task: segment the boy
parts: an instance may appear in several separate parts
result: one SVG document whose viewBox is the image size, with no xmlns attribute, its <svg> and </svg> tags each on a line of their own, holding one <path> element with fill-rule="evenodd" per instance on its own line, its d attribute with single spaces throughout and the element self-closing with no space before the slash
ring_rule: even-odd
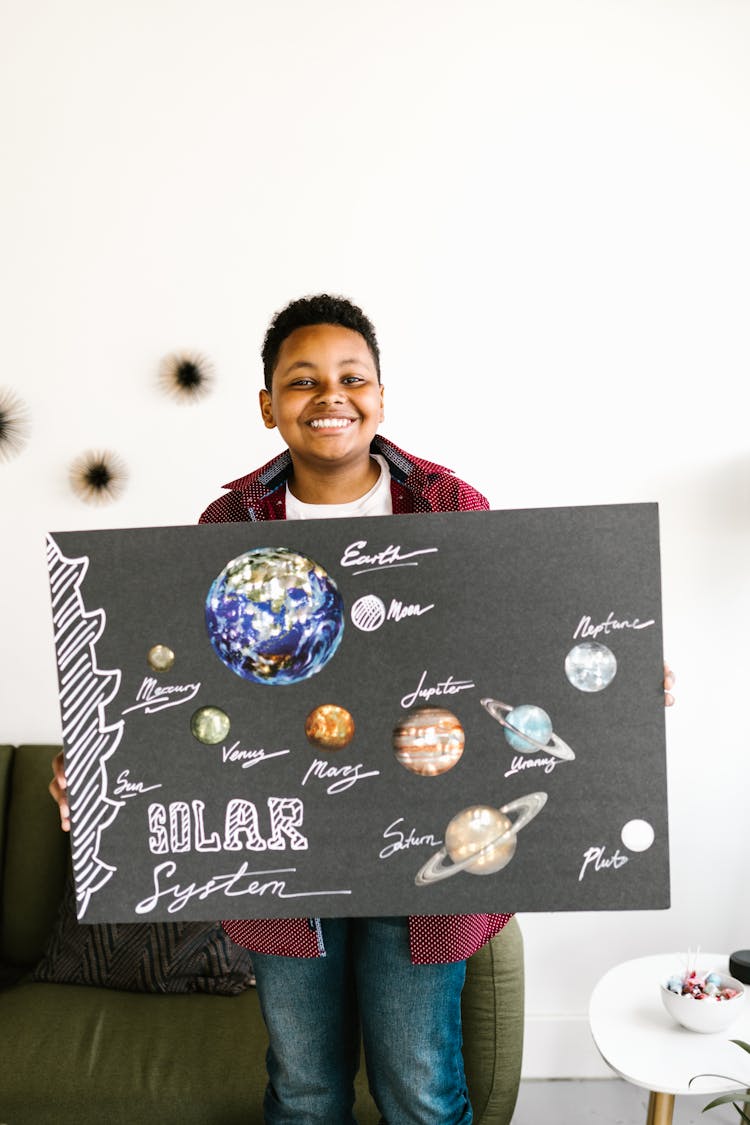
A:
<svg viewBox="0 0 750 1125">
<path fill-rule="evenodd" d="M 273 920 L 224 922 L 231 938 L 252 950 L 259 997 L 269 1033 L 269 1080 L 264 1106 L 268 1124 L 345 1125 L 351 1122 L 360 1022 L 371 1091 L 387 1125 L 468 1125 L 472 1120 L 461 1054 L 460 1001 L 467 957 L 504 927 L 510 914 L 441 917 Z M 267 332 L 262 349 L 265 386 L 260 392 L 260 412 L 267 428 L 278 428 L 288 448 L 281 456 L 228 486 L 231 491 L 212 502 L 201 517 L 201 522 L 383 515 L 416 511 L 487 510 L 487 499 L 443 467 L 411 456 L 376 434 L 384 413 L 378 346 L 373 326 L 359 308 L 344 299 L 323 295 L 297 300 L 276 315 Z"/>
<path fill-rule="evenodd" d="M 244 920 L 223 923 L 229 937 L 252 950 L 259 997 L 269 1033 L 268 1084 L 263 1107 L 268 1125 L 352 1125 L 353 1086 L 361 1025 L 371 1091 L 387 1125 L 468 1125 L 472 1120 L 461 1054 L 460 1000 L 467 958 L 504 927 L 510 914 L 393 918 Z M 231 490 L 209 504 L 200 522 L 213 522 L 395 514 L 424 511 L 487 510 L 488 502 L 480 493 L 439 465 L 412 456 L 376 434 L 384 412 L 378 345 L 372 324 L 358 307 L 343 299 L 323 295 L 296 300 L 276 315 L 266 334 L 262 350 L 265 386 L 260 392 L 260 412 L 267 428 L 278 428 L 288 449 L 265 465 L 225 487 Z M 60 808 L 63 829 L 70 828 L 62 755 L 57 755 L 50 789 Z M 671 688 L 674 677 L 665 667 L 665 688 Z"/>
</svg>

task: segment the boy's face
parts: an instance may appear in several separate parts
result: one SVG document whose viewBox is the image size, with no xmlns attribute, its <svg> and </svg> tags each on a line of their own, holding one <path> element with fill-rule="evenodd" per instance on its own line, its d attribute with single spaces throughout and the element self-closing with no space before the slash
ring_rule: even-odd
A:
<svg viewBox="0 0 750 1125">
<path fill-rule="evenodd" d="M 323 324 L 296 329 L 283 343 L 273 372 L 271 393 L 264 388 L 260 392 L 260 407 L 267 428 L 277 427 L 296 461 L 317 467 L 365 465 L 369 459 L 369 446 L 383 416 L 383 388 L 379 383 L 374 359 L 363 337 L 357 332 L 337 326 Z"/>
</svg>

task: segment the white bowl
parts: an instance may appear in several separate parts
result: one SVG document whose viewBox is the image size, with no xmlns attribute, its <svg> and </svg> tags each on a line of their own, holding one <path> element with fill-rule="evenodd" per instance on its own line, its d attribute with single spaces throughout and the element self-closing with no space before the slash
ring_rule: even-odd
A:
<svg viewBox="0 0 750 1125">
<path fill-rule="evenodd" d="M 713 1033 L 724 1030 L 736 1019 L 742 1009 L 745 998 L 744 984 L 729 976 L 720 973 L 720 988 L 730 987 L 738 990 L 738 994 L 732 998 L 719 1000 L 712 997 L 696 999 L 690 995 L 682 995 L 672 992 L 663 983 L 660 988 L 662 1001 L 666 1010 L 676 1021 L 689 1030 L 704 1033 Z"/>
</svg>

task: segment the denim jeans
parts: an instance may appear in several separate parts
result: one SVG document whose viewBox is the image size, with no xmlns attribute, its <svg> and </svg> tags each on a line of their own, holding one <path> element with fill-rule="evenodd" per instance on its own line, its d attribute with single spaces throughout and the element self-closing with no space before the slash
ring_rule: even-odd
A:
<svg viewBox="0 0 750 1125">
<path fill-rule="evenodd" d="M 470 1125 L 472 1119 L 463 1067 L 460 1001 L 465 975 L 465 961 L 435 965 L 411 965 L 406 918 L 322 919 L 326 956 L 312 959 L 252 954 L 259 998 L 270 1041 L 267 1057 L 269 1080 L 264 1103 L 266 1125 L 353 1125 L 353 1082 L 359 1063 L 360 1027 L 371 1093 L 386 1125 Z"/>
</svg>

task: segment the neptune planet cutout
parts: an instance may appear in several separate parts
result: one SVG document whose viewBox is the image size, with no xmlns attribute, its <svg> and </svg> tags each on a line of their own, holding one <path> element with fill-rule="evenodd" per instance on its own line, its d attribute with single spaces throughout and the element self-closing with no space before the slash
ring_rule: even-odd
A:
<svg viewBox="0 0 750 1125">
<path fill-rule="evenodd" d="M 617 670 L 617 662 L 614 653 L 606 646 L 597 642 L 583 642 L 570 650 L 565 661 L 565 673 L 570 683 L 580 691 L 589 693 L 598 692 L 606 688 L 613 680 Z"/>
<path fill-rule="evenodd" d="M 317 673 L 327 664 L 340 644 L 344 627 L 344 604 L 336 584 L 321 566 L 309 557 L 282 547 L 250 550 L 230 561 L 213 582 L 206 598 L 205 615 L 207 631 L 214 650 L 225 666 L 242 678 L 255 683 L 277 685 L 297 683 Z"/>
</svg>

